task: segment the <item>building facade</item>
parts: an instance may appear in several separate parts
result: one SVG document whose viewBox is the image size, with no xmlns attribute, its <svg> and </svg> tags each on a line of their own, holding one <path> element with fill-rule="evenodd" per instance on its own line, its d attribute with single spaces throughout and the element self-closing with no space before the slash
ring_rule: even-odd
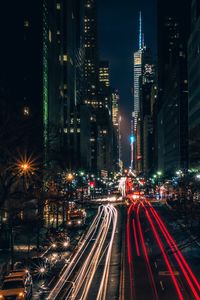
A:
<svg viewBox="0 0 200 300">
<path fill-rule="evenodd" d="M 189 168 L 193 168 L 200 169 L 200 139 L 199 135 L 200 125 L 200 5 L 199 1 L 192 1 L 191 19 L 192 21 L 191 32 L 188 44 L 188 70 L 189 92 L 188 114 L 189 144 Z"/>
<path fill-rule="evenodd" d="M 161 170 L 167 174 L 174 174 L 175 171 L 179 169 L 186 170 L 188 166 L 188 123 L 184 121 L 188 119 L 188 84 L 187 61 L 187 45 L 190 29 L 190 1 L 183 1 L 181 11 L 179 1 L 169 1 L 166 4 L 162 1 L 158 1 L 158 7 L 157 11 L 158 15 L 158 86 L 157 113 L 157 135 L 163 138 L 157 140 L 158 144 L 156 145 L 157 157 L 157 170 Z"/>
</svg>

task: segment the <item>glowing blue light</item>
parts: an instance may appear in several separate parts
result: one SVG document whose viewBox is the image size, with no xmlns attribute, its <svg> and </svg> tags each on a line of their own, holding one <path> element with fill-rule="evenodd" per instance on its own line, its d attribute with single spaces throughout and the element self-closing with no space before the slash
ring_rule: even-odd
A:
<svg viewBox="0 0 200 300">
<path fill-rule="evenodd" d="M 130 139 L 131 144 L 133 144 L 135 141 L 135 137 L 136 136 L 132 135 L 131 134 Z"/>
</svg>

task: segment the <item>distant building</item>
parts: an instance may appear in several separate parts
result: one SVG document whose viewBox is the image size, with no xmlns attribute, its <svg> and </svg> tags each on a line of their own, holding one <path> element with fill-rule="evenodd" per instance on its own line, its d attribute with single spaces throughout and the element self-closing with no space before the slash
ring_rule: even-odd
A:
<svg viewBox="0 0 200 300">
<path fill-rule="evenodd" d="M 96 0 L 84 0 L 84 39 L 83 37 L 84 43 L 84 74 L 85 82 L 84 103 L 87 105 L 96 108 L 103 105 L 99 101 L 98 96 L 99 70 L 98 59 L 97 26 L 97 13 Z"/>
<path fill-rule="evenodd" d="M 83 100 L 80 109 L 80 147 L 81 167 L 90 172 L 101 174 L 101 171 L 111 172 L 113 167 L 112 160 L 112 153 L 113 137 L 112 130 L 111 107 L 111 97 L 109 75 L 109 63 L 106 61 L 99 61 L 98 52 L 98 48 L 97 15 L 96 0 L 85 0 L 84 5 L 84 33 L 83 37 L 84 45 L 84 87 Z"/>
<path fill-rule="evenodd" d="M 200 169 L 200 138 L 199 134 L 200 130 L 200 2 L 196 0 L 192 0 L 192 15 L 191 17 L 192 21 L 192 25 L 191 32 L 188 44 L 188 70 L 189 92 L 189 103 L 188 108 L 189 110 L 188 115 L 189 137 L 189 168 L 193 168 Z"/>
<path fill-rule="evenodd" d="M 119 170 L 121 167 L 121 139 L 120 126 L 121 118 L 119 114 L 119 104 L 120 98 L 119 91 L 117 90 L 113 90 L 112 95 L 112 116 L 113 134 L 113 162 L 116 169 L 117 170 Z"/>
<path fill-rule="evenodd" d="M 114 127 L 118 128 L 119 122 L 119 104 L 120 96 L 118 90 L 114 90 L 112 93 L 112 122 Z"/>
<path fill-rule="evenodd" d="M 151 114 L 151 88 L 155 80 L 155 66 L 153 62 L 151 51 L 150 49 L 143 45 L 141 49 L 134 53 L 134 130 L 136 138 L 134 150 L 134 164 L 135 168 L 138 173 L 149 173 L 151 168 L 151 162 L 150 162 L 152 155 L 149 155 L 150 151 L 152 151 L 152 145 L 148 142 L 153 139 L 148 136 L 152 134 L 152 128 L 149 128 L 150 123 L 152 127 L 152 122 L 149 121 Z M 144 148 L 145 147 L 149 147 L 150 149 Z M 148 153 L 148 158 L 146 157 Z M 145 160 L 145 165 L 143 164 Z"/>
<path fill-rule="evenodd" d="M 102 103 L 102 106 L 106 107 L 109 111 L 111 114 L 111 97 L 110 78 L 110 73 L 109 62 L 107 61 L 100 61 L 99 64 L 99 102 Z"/>
</svg>

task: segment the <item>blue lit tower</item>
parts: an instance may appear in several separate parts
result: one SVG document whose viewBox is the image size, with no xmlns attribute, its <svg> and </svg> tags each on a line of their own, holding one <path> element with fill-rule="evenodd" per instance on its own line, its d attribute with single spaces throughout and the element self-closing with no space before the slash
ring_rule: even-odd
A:
<svg viewBox="0 0 200 300">
<path fill-rule="evenodd" d="M 142 49 L 143 45 L 142 36 L 142 20 L 141 11 L 139 14 L 139 48 L 136 52 L 135 51 L 133 56 L 134 74 L 134 83 L 133 87 L 134 91 L 134 110 L 133 114 L 134 122 L 134 127 L 133 125 L 134 132 L 136 131 L 136 127 L 138 115 L 140 108 L 140 78 L 142 74 Z"/>
</svg>

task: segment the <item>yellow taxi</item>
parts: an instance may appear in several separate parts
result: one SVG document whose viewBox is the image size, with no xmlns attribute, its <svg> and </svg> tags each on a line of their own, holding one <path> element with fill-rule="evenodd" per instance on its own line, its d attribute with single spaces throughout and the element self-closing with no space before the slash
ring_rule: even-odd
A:
<svg viewBox="0 0 200 300">
<path fill-rule="evenodd" d="M 0 291 L 0 300 L 26 300 L 31 298 L 32 292 L 32 285 L 30 281 L 25 279 L 26 278 L 18 277 L 12 277 L 7 276 L 3 282 L 2 288 Z"/>
</svg>

